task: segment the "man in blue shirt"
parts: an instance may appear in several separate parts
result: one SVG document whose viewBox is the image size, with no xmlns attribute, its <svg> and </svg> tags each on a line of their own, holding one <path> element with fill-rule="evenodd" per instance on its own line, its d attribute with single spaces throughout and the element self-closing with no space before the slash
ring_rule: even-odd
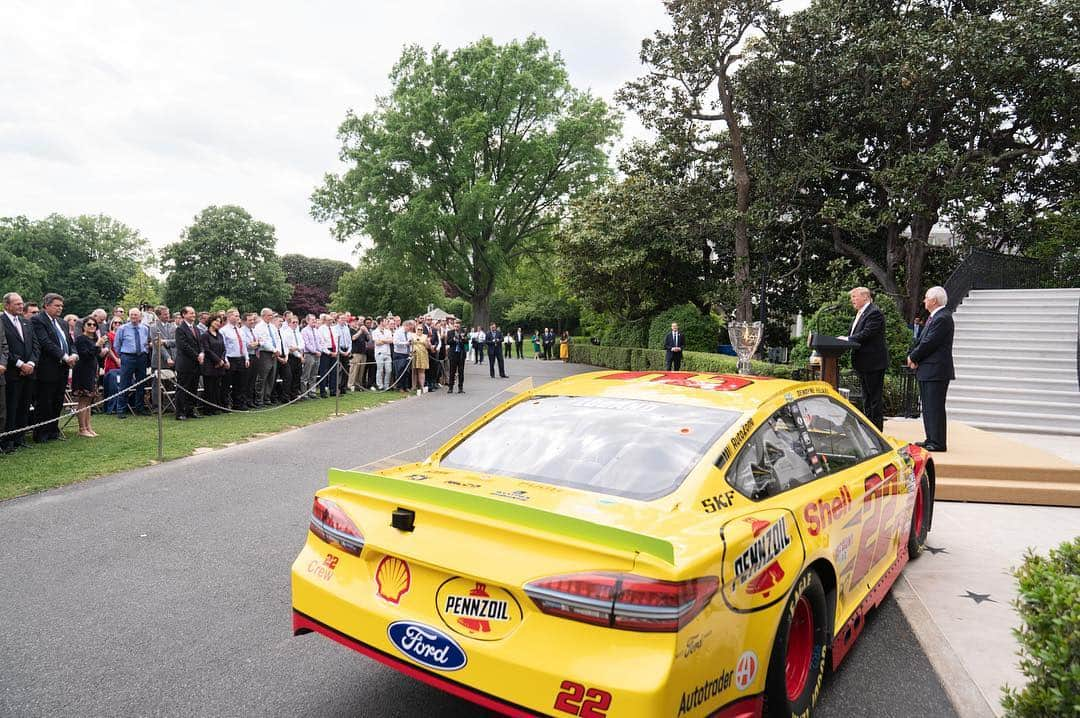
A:
<svg viewBox="0 0 1080 718">
<path fill-rule="evenodd" d="M 146 377 L 149 353 L 149 329 L 141 323 L 142 316 L 139 309 L 133 308 L 129 311 L 129 322 L 121 326 L 116 333 L 114 343 L 114 351 L 120 358 L 120 390 L 118 418 L 125 419 L 128 406 L 137 414 L 149 415 L 150 411 L 144 406 L 144 393 L 141 386 L 133 392 L 130 391 L 131 386 Z"/>
</svg>

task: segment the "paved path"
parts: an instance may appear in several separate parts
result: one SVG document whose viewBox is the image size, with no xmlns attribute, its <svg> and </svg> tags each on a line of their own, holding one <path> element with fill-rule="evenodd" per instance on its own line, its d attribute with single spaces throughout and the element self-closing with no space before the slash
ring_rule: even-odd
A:
<svg viewBox="0 0 1080 718">
<path fill-rule="evenodd" d="M 482 715 L 475 709 L 315 635 L 290 637 L 289 566 L 305 538 L 311 494 L 323 485 L 328 467 L 355 467 L 413 446 L 394 460 L 406 461 L 424 456 L 462 424 L 431 434 L 486 401 L 468 420 L 494 404 L 505 389 L 531 374 L 536 384 L 586 368 L 527 360 L 509 362 L 510 380 L 490 380 L 470 363 L 465 396 L 433 393 L 270 438 L 0 504 L 0 716 L 192 715 L 447 716 L 451 718 Z M 818 716 L 909 716 L 952 716 L 940 685 L 899 612 L 891 602 L 880 611 L 825 695 Z"/>
</svg>

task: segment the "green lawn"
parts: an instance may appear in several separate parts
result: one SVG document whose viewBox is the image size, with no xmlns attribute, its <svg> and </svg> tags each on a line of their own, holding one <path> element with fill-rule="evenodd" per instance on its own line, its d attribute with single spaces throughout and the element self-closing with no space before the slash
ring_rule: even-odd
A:
<svg viewBox="0 0 1080 718">
<path fill-rule="evenodd" d="M 131 416 L 124 420 L 105 415 L 95 415 L 91 421 L 98 438 L 85 438 L 77 435 L 77 424 L 73 418 L 65 430 L 69 440 L 31 446 L 8 455 L 0 455 L 0 500 L 155 463 L 157 456 L 157 417 Z M 332 417 L 336 401 L 328 399 L 308 400 L 273 411 L 212 416 L 193 421 L 176 422 L 170 413 L 164 417 L 164 459 L 169 460 L 190 455 L 198 449 L 219 447 L 310 424 Z M 358 392 L 344 395 L 340 401 L 341 413 L 355 412 L 401 397 L 399 393 Z"/>
</svg>

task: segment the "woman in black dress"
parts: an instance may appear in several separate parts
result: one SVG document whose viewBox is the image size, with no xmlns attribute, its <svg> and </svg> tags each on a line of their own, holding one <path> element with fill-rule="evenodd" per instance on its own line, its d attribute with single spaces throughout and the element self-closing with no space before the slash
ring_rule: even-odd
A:
<svg viewBox="0 0 1080 718">
<path fill-rule="evenodd" d="M 210 316 L 208 320 L 207 331 L 200 336 L 201 349 L 204 356 L 202 367 L 203 387 L 202 401 L 204 405 L 203 415 L 212 415 L 219 412 L 218 406 L 222 406 L 222 383 L 228 367 L 224 341 L 220 334 L 220 329 L 224 322 L 223 314 L 218 313 Z"/>
<path fill-rule="evenodd" d="M 86 437 L 94 437 L 99 436 L 91 429 L 91 415 L 90 406 L 97 397 L 99 360 L 108 352 L 108 336 L 103 334 L 100 340 L 97 335 L 97 321 L 90 316 L 83 322 L 82 335 L 75 338 L 75 350 L 78 356 L 78 360 L 73 370 L 72 379 L 73 394 L 77 401 L 77 416 L 79 427 L 78 435 Z"/>
</svg>

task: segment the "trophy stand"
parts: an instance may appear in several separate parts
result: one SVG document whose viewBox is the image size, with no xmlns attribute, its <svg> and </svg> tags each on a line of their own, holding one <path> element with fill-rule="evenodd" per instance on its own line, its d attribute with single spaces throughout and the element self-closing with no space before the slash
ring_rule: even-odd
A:
<svg viewBox="0 0 1080 718">
<path fill-rule="evenodd" d="M 741 321 L 737 322 L 729 322 L 727 327 L 731 344 L 738 356 L 737 373 L 744 375 L 752 374 L 751 359 L 761 342 L 763 337 L 764 327 L 761 321 L 749 322 Z"/>
</svg>

